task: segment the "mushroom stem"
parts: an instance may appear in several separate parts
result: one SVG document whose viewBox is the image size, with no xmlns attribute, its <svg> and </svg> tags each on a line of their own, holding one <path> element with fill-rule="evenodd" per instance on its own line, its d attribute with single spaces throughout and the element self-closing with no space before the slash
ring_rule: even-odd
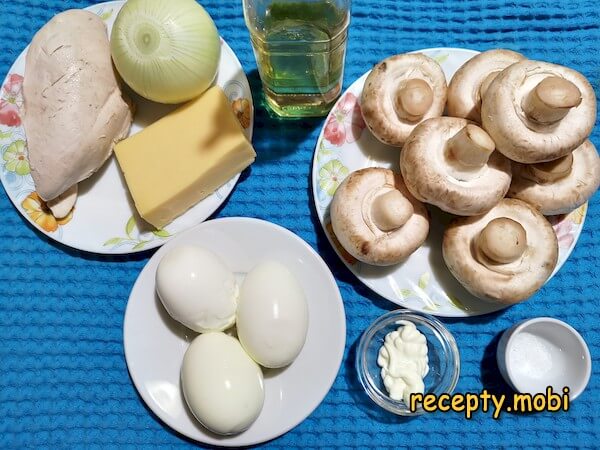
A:
<svg viewBox="0 0 600 450">
<path fill-rule="evenodd" d="M 471 168 L 479 168 L 484 166 L 495 149 L 495 144 L 489 135 L 481 128 L 473 124 L 469 124 L 448 140 L 447 147 L 447 158 L 456 160 L 463 166 Z"/>
<path fill-rule="evenodd" d="M 477 244 L 484 255 L 494 262 L 504 264 L 513 262 L 522 256 L 527 246 L 527 239 L 526 232 L 521 224 L 509 218 L 504 217 L 491 220 L 481 232 L 477 240 Z"/>
<path fill-rule="evenodd" d="M 396 112 L 400 118 L 412 121 L 418 121 L 425 115 L 430 108 L 433 102 L 433 91 L 430 85 L 425 81 L 421 79 L 410 79 L 399 86 L 394 99 L 394 105 Z"/>
<path fill-rule="evenodd" d="M 554 182 L 569 175 L 573 165 L 573 156 L 571 152 L 567 155 L 555 160 L 542 163 L 533 164 L 528 167 L 535 180 L 541 182 Z"/>
<path fill-rule="evenodd" d="M 540 123 L 553 123 L 558 121 L 565 117 L 571 108 L 577 107 L 582 102 L 582 96 L 581 92 L 575 84 L 561 77 L 552 76 L 546 78 L 539 83 L 528 95 L 523 98 L 522 107 L 526 115 L 532 119 Z"/>
<path fill-rule="evenodd" d="M 414 210 L 412 203 L 398 190 L 393 189 L 385 193 L 376 197 L 373 201 L 371 208 L 371 217 L 375 225 L 381 230 L 385 232 L 392 231 L 399 228 L 405 224 L 413 214 Z"/>
</svg>

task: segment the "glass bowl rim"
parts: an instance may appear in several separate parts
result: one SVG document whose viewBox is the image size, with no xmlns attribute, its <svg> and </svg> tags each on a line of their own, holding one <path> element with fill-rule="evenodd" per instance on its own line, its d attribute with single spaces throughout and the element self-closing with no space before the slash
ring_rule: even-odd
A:
<svg viewBox="0 0 600 450">
<path fill-rule="evenodd" d="M 413 412 L 409 410 L 408 406 L 402 401 L 393 400 L 374 385 L 368 372 L 367 365 L 367 348 L 376 333 L 382 329 L 400 320 L 406 320 L 428 328 L 437 338 L 438 342 L 445 351 L 450 368 L 445 372 L 450 372 L 449 385 L 443 392 L 451 394 L 457 385 L 460 373 L 460 354 L 454 337 L 441 321 L 430 315 L 405 309 L 397 309 L 379 316 L 362 334 L 357 345 L 355 364 L 360 383 L 367 394 L 375 403 L 384 409 L 395 414 L 405 416 L 415 416 L 425 413 L 421 405 Z M 443 380 L 449 377 L 446 373 Z"/>
</svg>

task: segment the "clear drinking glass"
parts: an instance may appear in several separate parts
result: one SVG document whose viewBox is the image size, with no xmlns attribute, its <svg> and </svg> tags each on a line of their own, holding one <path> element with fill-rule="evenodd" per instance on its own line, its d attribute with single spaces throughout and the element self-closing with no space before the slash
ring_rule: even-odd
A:
<svg viewBox="0 0 600 450">
<path fill-rule="evenodd" d="M 347 32 L 350 19 L 350 0 L 243 0 L 245 21 L 249 31 L 266 99 L 270 107 L 280 116 L 293 117 L 322 116 L 328 112 L 341 92 L 347 39 Z"/>
</svg>

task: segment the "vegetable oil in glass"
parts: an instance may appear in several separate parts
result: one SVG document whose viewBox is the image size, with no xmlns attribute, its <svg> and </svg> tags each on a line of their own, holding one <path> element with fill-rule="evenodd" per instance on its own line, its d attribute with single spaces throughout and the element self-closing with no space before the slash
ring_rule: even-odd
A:
<svg viewBox="0 0 600 450">
<path fill-rule="evenodd" d="M 248 27 L 267 103 L 279 116 L 292 117 L 322 116 L 327 113 L 341 93 L 348 27 L 350 18 L 350 0 L 244 0 L 244 11 L 246 23 Z"/>
</svg>

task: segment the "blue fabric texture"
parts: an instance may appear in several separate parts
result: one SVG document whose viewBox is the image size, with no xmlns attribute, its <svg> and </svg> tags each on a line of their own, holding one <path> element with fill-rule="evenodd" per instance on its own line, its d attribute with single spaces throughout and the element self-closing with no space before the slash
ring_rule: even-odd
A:
<svg viewBox="0 0 600 450">
<path fill-rule="evenodd" d="M 300 426 L 265 446 L 273 448 L 391 448 L 427 446 L 434 449 L 490 447 L 556 448 L 597 448 L 600 437 L 600 322 L 597 315 L 600 308 L 600 195 L 591 200 L 587 221 L 577 247 L 559 274 L 528 302 L 485 317 L 444 321 L 459 342 L 462 369 L 457 391 L 508 391 L 495 364 L 495 350 L 500 333 L 522 319 L 548 315 L 567 321 L 584 335 L 593 357 L 592 377 L 586 390 L 567 412 L 523 415 L 505 414 L 497 421 L 482 412 L 469 421 L 457 413 L 437 413 L 406 421 L 376 408 L 359 387 L 354 369 L 354 353 L 360 333 L 379 315 L 396 307 L 363 287 L 341 263 L 331 249 L 317 221 L 309 188 L 309 175 L 314 147 L 323 119 L 281 121 L 268 114 L 263 104 L 255 62 L 244 22 L 240 0 L 202 0 L 224 37 L 238 55 L 250 79 L 256 106 L 255 145 L 259 158 L 216 216 L 253 216 L 277 223 L 295 232 L 319 251 L 336 276 L 345 304 L 347 319 L 347 348 L 335 385 L 320 406 Z M 134 448 L 186 447 L 195 445 L 164 426 L 143 404 L 129 378 L 123 352 L 122 332 L 123 316 L 130 289 L 152 252 L 130 257 L 94 256 L 65 248 L 45 238 L 20 217 L 3 191 L 0 195 L 0 437 L 0 448 L 104 448 L 122 446 Z M 518 50 L 529 57 L 569 65 L 585 74 L 600 94 L 600 7 L 597 0 L 542 0 L 527 2 L 500 0 L 354 0 L 345 77 L 345 87 L 386 56 L 420 48 L 447 46 L 481 50 L 500 47 Z M 60 10 L 89 6 L 87 0 L 1 0 L 0 5 L 0 72 L 2 76 L 40 27 Z M 600 145 L 600 127 L 596 127 L 592 140 Z"/>
</svg>

